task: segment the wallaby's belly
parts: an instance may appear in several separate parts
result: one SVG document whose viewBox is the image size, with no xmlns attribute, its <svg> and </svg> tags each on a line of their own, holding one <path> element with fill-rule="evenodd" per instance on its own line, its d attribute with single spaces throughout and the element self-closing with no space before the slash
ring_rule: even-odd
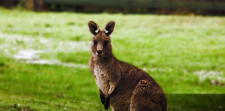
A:
<svg viewBox="0 0 225 111">
<path fill-rule="evenodd" d="M 131 96 L 134 89 L 133 82 L 135 81 L 131 81 L 129 77 L 125 79 L 123 78 L 125 77 L 121 77 L 120 82 L 117 84 L 119 84 L 115 90 L 114 89 L 114 93 L 110 96 L 110 105 L 113 110 L 114 108 L 114 111 L 130 111 L 129 106 L 130 108 Z"/>
<path fill-rule="evenodd" d="M 110 77 L 109 79 L 107 72 L 104 70 L 105 69 L 98 66 L 95 66 L 94 71 L 94 75 L 96 76 L 96 80 L 95 80 L 98 87 L 103 93 L 103 94 L 107 95 L 110 87 L 109 82 Z"/>
</svg>

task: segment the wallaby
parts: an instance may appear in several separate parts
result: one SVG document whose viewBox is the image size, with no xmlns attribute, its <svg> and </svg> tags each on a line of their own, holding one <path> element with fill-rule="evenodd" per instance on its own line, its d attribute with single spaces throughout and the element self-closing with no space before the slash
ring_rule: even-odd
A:
<svg viewBox="0 0 225 111">
<path fill-rule="evenodd" d="M 113 111 L 167 111 L 167 104 L 166 99 L 164 93 L 162 89 L 155 81 L 151 76 L 144 71 L 130 64 L 123 62 L 119 60 L 112 54 L 111 35 L 114 29 L 115 25 L 114 21 L 109 22 L 106 26 L 104 30 L 100 30 L 98 26 L 95 22 L 91 21 L 88 24 L 90 31 L 93 35 L 91 46 L 91 50 L 92 54 L 89 64 L 89 66 L 94 77 L 97 85 L 99 89 L 101 101 L 107 111 L 110 106 Z"/>
</svg>

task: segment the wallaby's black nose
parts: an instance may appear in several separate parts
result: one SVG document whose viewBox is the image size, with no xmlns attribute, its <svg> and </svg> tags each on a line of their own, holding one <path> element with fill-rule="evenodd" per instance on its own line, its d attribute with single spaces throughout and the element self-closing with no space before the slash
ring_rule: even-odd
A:
<svg viewBox="0 0 225 111">
<path fill-rule="evenodd" d="M 102 51 L 97 51 L 98 55 L 102 54 Z"/>
</svg>

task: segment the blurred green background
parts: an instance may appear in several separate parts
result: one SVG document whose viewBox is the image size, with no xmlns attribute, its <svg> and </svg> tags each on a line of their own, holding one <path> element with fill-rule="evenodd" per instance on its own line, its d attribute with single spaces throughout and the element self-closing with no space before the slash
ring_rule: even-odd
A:
<svg viewBox="0 0 225 111">
<path fill-rule="evenodd" d="M 35 12 L 18 9 L 10 9 L 0 8 L 0 110 L 79 110 L 84 111 L 88 110 L 95 111 L 104 110 L 100 102 L 98 90 L 95 84 L 94 79 L 88 67 L 90 55 L 90 43 L 92 35 L 89 32 L 87 25 L 88 21 L 92 20 L 98 23 L 101 29 L 105 27 L 106 23 L 113 19 L 116 23 L 115 31 L 112 35 L 113 53 L 119 59 L 132 64 L 143 69 L 151 75 L 160 85 L 168 96 L 168 110 L 185 110 L 178 103 L 188 107 L 187 103 L 192 104 L 198 100 L 189 101 L 177 100 L 176 94 L 224 94 L 225 80 L 225 16 L 219 16 L 180 15 L 155 15 L 133 14 L 123 14 L 117 13 L 113 14 L 105 13 L 97 13 L 93 14 L 70 12 Z M 217 98 L 216 104 L 220 101 L 224 100 L 224 95 L 223 98 Z M 202 103 L 198 101 L 198 106 Z"/>
</svg>

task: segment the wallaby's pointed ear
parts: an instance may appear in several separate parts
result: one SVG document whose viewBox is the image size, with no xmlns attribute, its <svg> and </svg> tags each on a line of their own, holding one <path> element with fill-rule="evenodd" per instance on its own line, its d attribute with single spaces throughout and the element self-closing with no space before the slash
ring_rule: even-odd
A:
<svg viewBox="0 0 225 111">
<path fill-rule="evenodd" d="M 115 23 L 114 21 L 109 21 L 111 22 L 108 22 L 105 28 L 105 32 L 107 36 L 108 34 L 108 36 L 114 31 Z"/>
<path fill-rule="evenodd" d="M 94 35 L 95 35 L 100 31 L 98 25 L 93 21 L 89 21 L 88 24 L 90 32 Z"/>
</svg>

